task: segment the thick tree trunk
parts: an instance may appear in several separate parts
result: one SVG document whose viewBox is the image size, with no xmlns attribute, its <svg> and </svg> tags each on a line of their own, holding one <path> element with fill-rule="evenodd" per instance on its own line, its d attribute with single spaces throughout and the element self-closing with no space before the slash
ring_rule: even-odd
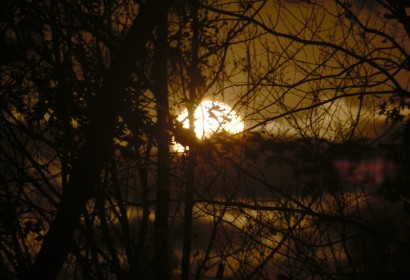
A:
<svg viewBox="0 0 410 280">
<path fill-rule="evenodd" d="M 27 279 L 55 279 L 68 255 L 73 241 L 73 233 L 85 208 L 86 204 L 94 195 L 94 188 L 96 181 L 112 150 L 112 142 L 115 125 L 115 118 L 120 109 L 121 97 L 128 82 L 130 75 L 134 69 L 136 61 L 143 59 L 147 42 L 157 24 L 157 13 L 164 7 L 160 0 L 151 0 L 142 6 L 114 60 L 106 74 L 92 114 L 89 127 L 86 133 L 86 142 L 81 151 L 78 159 L 75 163 L 67 187 L 57 211 L 56 217 L 50 226 L 34 265 L 26 276 Z"/>
<path fill-rule="evenodd" d="M 170 128 L 169 118 L 170 118 L 169 108 L 168 91 L 167 87 L 168 83 L 167 68 L 167 41 L 168 25 L 167 20 L 168 14 L 166 8 L 156 15 L 160 21 L 156 32 L 157 38 L 155 49 L 153 68 L 153 78 L 154 80 L 153 89 L 156 101 L 157 111 L 157 128 L 159 133 L 156 140 L 158 145 L 157 180 L 157 192 L 155 213 L 154 248 L 154 252 L 155 270 L 154 274 L 156 280 L 165 280 L 169 279 L 169 250 L 168 246 L 169 232 L 168 226 L 170 195 L 170 155 L 169 146 L 171 142 L 171 136 L 169 132 Z"/>
</svg>

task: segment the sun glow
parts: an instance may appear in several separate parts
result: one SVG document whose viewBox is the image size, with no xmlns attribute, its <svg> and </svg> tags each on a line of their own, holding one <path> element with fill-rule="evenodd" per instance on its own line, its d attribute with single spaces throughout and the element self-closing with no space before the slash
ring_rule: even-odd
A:
<svg viewBox="0 0 410 280">
<path fill-rule="evenodd" d="M 244 130 L 244 126 L 243 122 L 236 112 L 229 106 L 221 102 L 209 101 L 203 101 L 196 110 L 194 115 L 195 119 L 195 134 L 198 139 L 204 139 L 209 138 L 213 135 L 218 133 L 225 132 L 232 134 L 236 134 Z M 189 128 L 188 112 L 185 110 L 178 116 L 177 120 L 182 123 L 184 128 Z M 179 146 L 176 150 L 180 150 Z"/>
</svg>

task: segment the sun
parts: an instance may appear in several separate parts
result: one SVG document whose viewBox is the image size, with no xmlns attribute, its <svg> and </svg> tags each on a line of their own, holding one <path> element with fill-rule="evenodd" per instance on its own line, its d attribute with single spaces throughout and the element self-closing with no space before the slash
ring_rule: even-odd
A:
<svg viewBox="0 0 410 280">
<path fill-rule="evenodd" d="M 197 138 L 202 140 L 210 137 L 215 134 L 223 132 L 234 134 L 238 133 L 244 130 L 244 124 L 242 120 L 237 113 L 229 106 L 221 102 L 211 101 L 203 101 L 197 108 L 194 115 L 195 119 L 195 133 Z M 177 120 L 181 122 L 184 128 L 189 128 L 188 113 L 186 109 L 178 116 Z M 181 150 L 178 147 L 177 150 Z"/>
</svg>

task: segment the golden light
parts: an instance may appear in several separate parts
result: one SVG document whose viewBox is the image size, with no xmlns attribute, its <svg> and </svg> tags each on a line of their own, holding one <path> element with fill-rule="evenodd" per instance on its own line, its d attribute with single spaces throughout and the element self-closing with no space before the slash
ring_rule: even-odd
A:
<svg viewBox="0 0 410 280">
<path fill-rule="evenodd" d="M 194 115 L 195 119 L 195 134 L 198 139 L 206 139 L 217 133 L 226 132 L 231 134 L 235 134 L 243 131 L 244 127 L 243 121 L 231 107 L 221 102 L 211 101 L 203 101 L 196 110 Z M 184 128 L 189 128 L 188 112 L 185 110 L 178 116 L 177 120 L 182 123 Z M 182 147 L 177 143 L 177 151 L 181 151 Z"/>
</svg>

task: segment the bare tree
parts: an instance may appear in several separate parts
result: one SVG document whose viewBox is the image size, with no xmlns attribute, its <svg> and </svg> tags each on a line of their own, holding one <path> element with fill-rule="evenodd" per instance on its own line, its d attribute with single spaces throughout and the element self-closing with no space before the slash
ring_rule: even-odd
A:
<svg viewBox="0 0 410 280">
<path fill-rule="evenodd" d="M 406 265 L 409 258 L 408 224 L 408 130 L 407 117 L 409 89 L 408 78 L 408 5 L 399 1 L 199 1 L 151 2 L 135 4 L 128 1 L 97 1 L 90 4 L 68 1 L 2 3 L 1 107 L 0 156 L 0 209 L 2 213 L 0 237 L 1 276 L 5 278 L 42 278 L 199 279 L 403 279 L 410 274 Z M 200 122 L 195 112 L 199 108 L 204 116 L 219 121 L 218 125 L 202 136 L 195 135 Z M 232 112 L 239 114 L 242 130 L 230 130 L 226 124 L 233 120 Z M 201 107 L 204 100 L 213 107 Z"/>
</svg>

